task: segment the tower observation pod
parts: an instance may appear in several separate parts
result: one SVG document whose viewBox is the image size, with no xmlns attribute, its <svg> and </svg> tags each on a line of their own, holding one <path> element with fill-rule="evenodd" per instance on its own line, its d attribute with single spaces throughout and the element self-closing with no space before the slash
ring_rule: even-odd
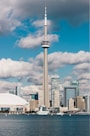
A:
<svg viewBox="0 0 90 136">
<path fill-rule="evenodd" d="M 44 104 L 46 108 L 49 108 L 50 106 L 49 101 L 49 97 L 48 84 L 48 49 L 50 46 L 49 45 L 49 41 L 47 39 L 47 9 L 45 5 L 45 11 L 44 24 L 44 42 L 43 40 L 41 44 L 42 46 L 43 50 L 44 48 L 44 58 L 43 71 L 43 82 L 44 96 Z"/>
</svg>

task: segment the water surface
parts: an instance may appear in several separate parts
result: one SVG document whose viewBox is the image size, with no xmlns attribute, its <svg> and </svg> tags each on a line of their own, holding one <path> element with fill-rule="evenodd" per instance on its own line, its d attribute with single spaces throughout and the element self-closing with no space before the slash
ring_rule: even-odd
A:
<svg viewBox="0 0 90 136">
<path fill-rule="evenodd" d="M 68 116 L 70 115 L 58 116 L 48 116 L 30 115 L 9 115 L 5 116 L 4 114 L 2 115 L 0 115 L 0 136 L 89 136 L 90 134 L 90 116 L 88 115 L 76 115 Z"/>
</svg>

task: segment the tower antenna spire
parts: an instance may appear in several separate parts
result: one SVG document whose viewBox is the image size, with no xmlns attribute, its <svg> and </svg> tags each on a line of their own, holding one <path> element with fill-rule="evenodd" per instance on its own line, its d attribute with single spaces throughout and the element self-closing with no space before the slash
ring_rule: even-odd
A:
<svg viewBox="0 0 90 136">
<path fill-rule="evenodd" d="M 44 25 L 44 40 L 47 40 L 47 8 L 45 3 L 45 12 Z"/>
<path fill-rule="evenodd" d="M 47 29 L 48 25 L 47 20 L 47 11 L 46 2 L 45 4 L 45 8 L 44 21 L 44 41 L 41 42 L 43 43 L 41 43 L 43 48 L 46 48 L 44 47 L 49 48 L 49 42 L 47 36 Z"/>
</svg>

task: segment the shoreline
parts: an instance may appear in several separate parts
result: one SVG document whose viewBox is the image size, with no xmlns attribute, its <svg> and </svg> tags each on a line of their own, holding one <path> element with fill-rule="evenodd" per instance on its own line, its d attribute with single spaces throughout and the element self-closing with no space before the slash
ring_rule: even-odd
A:
<svg viewBox="0 0 90 136">
<path fill-rule="evenodd" d="M 53 113 L 46 115 L 39 115 L 36 113 L 2 113 L 4 112 L 0 113 L 0 115 L 6 115 L 4 116 L 13 115 L 26 115 L 30 116 L 30 115 L 43 116 L 65 116 L 69 115 L 67 116 L 80 115 L 90 115 L 90 113 L 82 113 L 84 112 L 76 113 L 64 113 L 63 115 L 57 114 L 53 114 Z"/>
</svg>

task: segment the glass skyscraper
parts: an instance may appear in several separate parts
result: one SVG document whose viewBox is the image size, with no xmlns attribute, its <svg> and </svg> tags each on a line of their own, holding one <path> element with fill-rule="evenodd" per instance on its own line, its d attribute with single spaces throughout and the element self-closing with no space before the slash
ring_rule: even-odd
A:
<svg viewBox="0 0 90 136">
<path fill-rule="evenodd" d="M 74 98 L 78 96 L 79 96 L 78 86 L 72 86 L 74 85 L 70 86 L 64 87 L 64 104 L 67 108 L 68 106 L 68 102 L 70 98 Z"/>
</svg>

